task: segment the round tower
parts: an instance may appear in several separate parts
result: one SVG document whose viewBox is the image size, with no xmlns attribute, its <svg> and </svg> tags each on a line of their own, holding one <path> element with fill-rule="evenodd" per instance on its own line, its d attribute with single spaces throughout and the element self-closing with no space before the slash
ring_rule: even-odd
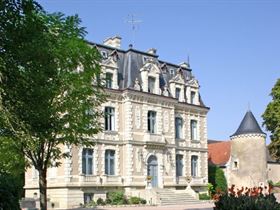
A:
<svg viewBox="0 0 280 210">
<path fill-rule="evenodd" d="M 229 168 L 228 172 L 229 174 L 228 181 L 229 186 L 233 184 L 239 188 L 243 186 L 248 187 L 262 186 L 266 185 L 267 175 L 267 168 L 266 145 L 266 135 L 261 129 L 252 112 L 248 110 L 235 133 L 231 137 L 231 155 L 229 163 Z"/>
</svg>

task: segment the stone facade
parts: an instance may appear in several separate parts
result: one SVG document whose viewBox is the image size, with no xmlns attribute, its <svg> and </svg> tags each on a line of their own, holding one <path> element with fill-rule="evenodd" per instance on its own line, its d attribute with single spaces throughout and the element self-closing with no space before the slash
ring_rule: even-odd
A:
<svg viewBox="0 0 280 210">
<path fill-rule="evenodd" d="M 70 146 L 62 148 L 71 153 L 72 157 L 64 160 L 59 168 L 51 168 L 48 172 L 48 196 L 57 209 L 74 207 L 84 203 L 86 199 L 105 198 L 107 192 L 115 190 L 124 190 L 128 196 L 140 196 L 146 199 L 151 203 L 158 203 L 155 193 L 157 188 L 167 188 L 177 190 L 186 190 L 194 194 L 206 190 L 208 180 L 207 129 L 207 113 L 209 109 L 203 103 L 199 94 L 199 85 L 187 64 L 176 65 L 160 61 L 154 50 L 146 53 L 131 48 L 125 51 L 120 49 L 120 37 L 114 37 L 106 40 L 103 45 L 90 43 L 98 49 L 103 57 L 101 65 L 107 88 L 108 100 L 101 107 L 106 113 L 104 121 L 104 131 L 91 138 L 96 144 L 92 150 Z M 26 172 L 25 179 L 26 197 L 34 197 L 34 192 L 38 194 L 38 176 L 35 170 L 31 169 Z"/>
</svg>

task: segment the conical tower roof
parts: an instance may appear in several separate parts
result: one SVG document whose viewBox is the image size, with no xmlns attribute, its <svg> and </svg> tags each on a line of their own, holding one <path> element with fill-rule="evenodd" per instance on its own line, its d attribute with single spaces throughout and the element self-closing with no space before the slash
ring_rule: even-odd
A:
<svg viewBox="0 0 280 210">
<path fill-rule="evenodd" d="M 261 129 L 259 125 L 252 112 L 251 111 L 247 111 L 237 130 L 237 131 L 230 137 L 245 134 L 265 134 Z"/>
</svg>

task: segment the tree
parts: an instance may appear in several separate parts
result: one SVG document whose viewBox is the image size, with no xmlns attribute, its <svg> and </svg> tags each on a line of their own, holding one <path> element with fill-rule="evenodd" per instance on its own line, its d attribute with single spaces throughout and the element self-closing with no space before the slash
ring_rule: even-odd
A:
<svg viewBox="0 0 280 210">
<path fill-rule="evenodd" d="M 19 200 L 23 196 L 24 174 L 25 170 L 24 169 L 24 157 L 22 153 L 19 153 L 10 140 L 11 139 L 1 138 L 0 143 L 0 209 L 11 210 L 19 210 L 19 202 L 14 202 Z"/>
<path fill-rule="evenodd" d="M 272 100 L 267 106 L 265 111 L 262 116 L 264 120 L 263 125 L 265 125 L 266 129 L 271 132 L 270 139 L 271 137 L 271 142 L 269 146 L 269 150 L 272 157 L 279 161 L 280 161 L 280 79 L 278 79 L 274 87 L 273 87 L 270 95 L 272 96 Z"/>
<path fill-rule="evenodd" d="M 213 186 L 214 187 L 214 191 L 217 192 L 217 190 L 221 190 L 223 192 L 227 192 L 227 183 L 226 178 L 222 169 L 217 166 L 213 165 L 209 165 L 208 167 L 209 181 Z"/>
<path fill-rule="evenodd" d="M 40 204 L 42 210 L 46 210 L 47 169 L 53 165 L 58 166 L 62 158 L 69 157 L 68 153 L 62 150 L 61 145 L 76 145 L 93 146 L 94 142 L 91 137 L 102 129 L 99 118 L 103 115 L 98 107 L 104 102 L 105 96 L 100 79 L 99 52 L 93 47 L 89 46 L 84 39 L 86 32 L 84 28 L 79 26 L 81 22 L 78 16 L 65 16 L 61 13 L 49 14 L 37 3 L 32 0 L 1 0 L 0 5 L 0 83 L 0 138 L 9 139 L 11 144 L 26 157 L 27 165 L 31 164 L 38 170 L 39 176 Z"/>
</svg>

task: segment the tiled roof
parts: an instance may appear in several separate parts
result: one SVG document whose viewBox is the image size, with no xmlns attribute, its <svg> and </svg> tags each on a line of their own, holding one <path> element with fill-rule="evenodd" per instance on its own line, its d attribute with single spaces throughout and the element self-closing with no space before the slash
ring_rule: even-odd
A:
<svg viewBox="0 0 280 210">
<path fill-rule="evenodd" d="M 244 117 L 239 127 L 235 133 L 231 136 L 235 136 L 245 134 L 265 134 L 261 129 L 259 125 L 252 112 L 248 110 Z"/>
<path fill-rule="evenodd" d="M 213 163 L 212 164 L 221 166 L 226 164 L 228 161 L 230 157 L 231 149 L 231 142 L 229 141 L 222 141 L 216 143 L 212 142 L 209 144 L 208 145 L 208 159 L 209 163 Z"/>
</svg>

